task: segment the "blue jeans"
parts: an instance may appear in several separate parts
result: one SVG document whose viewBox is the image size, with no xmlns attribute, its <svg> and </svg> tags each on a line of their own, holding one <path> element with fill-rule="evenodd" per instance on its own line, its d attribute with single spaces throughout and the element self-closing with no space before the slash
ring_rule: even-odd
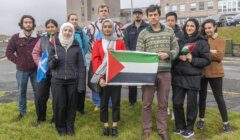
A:
<svg viewBox="0 0 240 140">
<path fill-rule="evenodd" d="M 17 82 L 18 86 L 18 109 L 21 114 L 27 113 L 26 112 L 26 107 L 27 109 L 26 100 L 27 100 L 26 97 L 27 88 L 28 82 L 29 77 L 30 79 L 33 90 L 34 96 L 36 92 L 36 85 L 37 81 L 36 80 L 36 76 L 37 72 L 35 71 L 29 72 L 21 71 L 17 70 L 16 75 Z"/>
<path fill-rule="evenodd" d="M 100 98 L 99 93 L 92 91 L 92 100 L 94 105 L 100 107 Z M 109 102 L 109 107 L 112 107 L 112 101 L 110 97 Z"/>
</svg>

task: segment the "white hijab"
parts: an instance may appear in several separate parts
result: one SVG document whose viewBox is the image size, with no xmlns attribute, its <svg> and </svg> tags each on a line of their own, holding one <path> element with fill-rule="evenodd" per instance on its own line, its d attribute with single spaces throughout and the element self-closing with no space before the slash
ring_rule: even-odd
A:
<svg viewBox="0 0 240 140">
<path fill-rule="evenodd" d="M 67 48 L 72 45 L 72 44 L 74 40 L 74 31 L 75 33 L 74 26 L 70 23 L 69 22 L 62 24 L 62 26 L 60 28 L 60 32 L 58 37 L 60 42 L 63 47 L 67 47 Z M 72 31 L 72 36 L 70 38 L 66 38 L 63 36 L 63 32 L 66 27 L 70 27 Z"/>
</svg>

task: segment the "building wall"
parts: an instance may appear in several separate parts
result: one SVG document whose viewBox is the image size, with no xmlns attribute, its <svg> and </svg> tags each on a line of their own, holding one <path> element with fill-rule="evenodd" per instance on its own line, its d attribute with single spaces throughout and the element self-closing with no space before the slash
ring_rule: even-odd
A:
<svg viewBox="0 0 240 140">
<path fill-rule="evenodd" d="M 79 24 L 83 26 L 88 24 L 92 21 L 93 21 L 97 20 L 98 16 L 98 6 L 104 3 L 108 5 L 110 9 L 110 17 L 116 19 L 114 20 L 119 20 L 120 18 L 120 0 L 83 0 L 67 0 L 67 14 L 74 13 L 75 13 L 78 15 L 79 19 Z"/>
<path fill-rule="evenodd" d="M 160 4 L 162 8 L 163 18 L 167 12 L 173 11 L 176 12 L 181 23 L 184 22 L 187 18 L 191 17 L 198 18 L 201 23 L 207 16 L 221 14 L 233 14 L 240 13 L 240 0 L 160 0 Z M 196 6 L 195 10 L 194 11 L 194 6 Z M 227 9 L 228 10 L 223 10 L 223 9 Z"/>
</svg>

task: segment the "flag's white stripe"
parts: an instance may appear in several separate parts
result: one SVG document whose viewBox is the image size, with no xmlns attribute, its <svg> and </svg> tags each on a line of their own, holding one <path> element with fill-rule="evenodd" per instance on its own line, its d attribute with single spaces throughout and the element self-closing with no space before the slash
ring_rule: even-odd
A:
<svg viewBox="0 0 240 140">
<path fill-rule="evenodd" d="M 156 73 L 158 68 L 158 63 L 142 63 L 126 62 L 121 62 L 121 63 L 125 68 L 121 71 L 119 72 L 123 73 L 125 72 L 128 73 Z"/>
</svg>

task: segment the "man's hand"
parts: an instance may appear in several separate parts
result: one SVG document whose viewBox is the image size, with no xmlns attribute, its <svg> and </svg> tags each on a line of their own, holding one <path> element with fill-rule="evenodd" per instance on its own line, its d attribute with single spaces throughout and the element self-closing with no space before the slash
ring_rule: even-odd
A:
<svg viewBox="0 0 240 140">
<path fill-rule="evenodd" d="M 170 57 L 169 56 L 167 53 L 163 52 L 159 52 L 158 55 L 160 60 L 165 60 Z"/>
<path fill-rule="evenodd" d="M 190 53 L 189 52 L 186 56 L 188 61 L 191 62 L 192 60 L 192 54 Z"/>
<path fill-rule="evenodd" d="M 188 60 L 187 59 L 186 55 L 180 55 L 179 58 L 180 60 L 184 61 Z"/>
<path fill-rule="evenodd" d="M 211 50 L 209 51 L 213 54 L 216 54 L 217 52 L 217 50 Z"/>
<path fill-rule="evenodd" d="M 107 86 L 106 81 L 102 78 L 101 77 L 99 84 L 102 88 L 103 87 Z"/>
</svg>

